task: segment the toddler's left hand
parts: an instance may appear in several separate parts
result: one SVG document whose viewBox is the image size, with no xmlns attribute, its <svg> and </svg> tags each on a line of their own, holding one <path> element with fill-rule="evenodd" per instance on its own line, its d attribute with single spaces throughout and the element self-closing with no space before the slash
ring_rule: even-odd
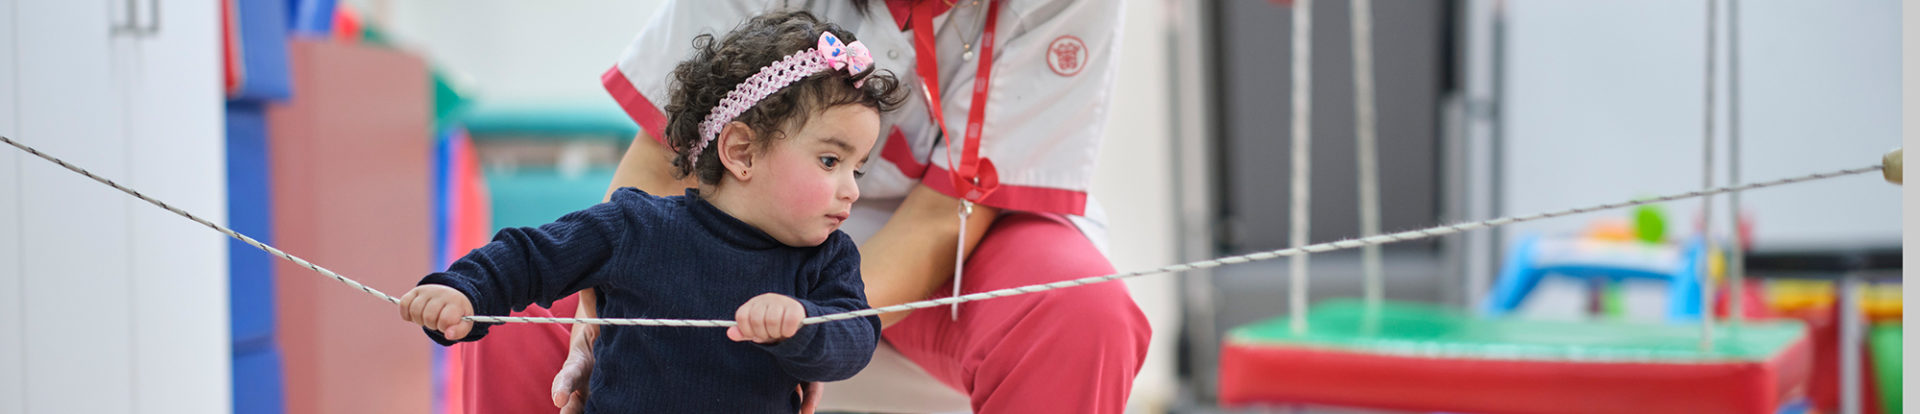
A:
<svg viewBox="0 0 1920 414">
<path fill-rule="evenodd" d="M 728 338 L 735 341 L 750 341 L 760 344 L 773 344 L 793 336 L 801 326 L 801 322 L 805 317 L 805 308 L 796 300 L 787 296 L 773 293 L 768 293 L 754 297 L 740 307 L 736 313 L 737 325 L 726 330 Z"/>
</svg>

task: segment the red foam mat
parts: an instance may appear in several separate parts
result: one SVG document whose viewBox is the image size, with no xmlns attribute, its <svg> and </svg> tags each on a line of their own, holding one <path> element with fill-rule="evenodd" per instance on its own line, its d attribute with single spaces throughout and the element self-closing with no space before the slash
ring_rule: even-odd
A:
<svg viewBox="0 0 1920 414">
<path fill-rule="evenodd" d="M 1412 357 L 1277 344 L 1230 344 L 1224 347 L 1220 365 L 1220 399 L 1227 406 L 1310 404 L 1361 407 L 1396 410 L 1489 413 L 1772 413 L 1784 402 L 1805 395 L 1804 385 L 1810 371 L 1810 349 L 1803 337 L 1769 360 L 1710 362 L 1600 362 Z"/>
</svg>

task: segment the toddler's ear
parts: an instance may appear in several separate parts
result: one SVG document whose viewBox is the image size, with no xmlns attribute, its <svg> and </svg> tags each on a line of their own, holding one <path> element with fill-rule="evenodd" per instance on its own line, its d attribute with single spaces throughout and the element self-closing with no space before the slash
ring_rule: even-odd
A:
<svg viewBox="0 0 1920 414">
<path fill-rule="evenodd" d="M 717 155 L 722 165 L 731 176 L 740 181 L 747 181 L 752 177 L 753 156 L 756 152 L 753 146 L 753 130 L 745 124 L 740 122 L 731 122 L 722 128 L 721 132 L 714 143 L 718 151 Z"/>
</svg>

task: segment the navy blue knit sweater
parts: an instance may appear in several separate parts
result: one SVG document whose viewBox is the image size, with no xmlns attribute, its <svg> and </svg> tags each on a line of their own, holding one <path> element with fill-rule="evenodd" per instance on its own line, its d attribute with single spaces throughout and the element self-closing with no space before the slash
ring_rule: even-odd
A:
<svg viewBox="0 0 1920 414">
<path fill-rule="evenodd" d="M 855 244 L 842 232 L 835 232 L 819 247 L 791 247 L 714 207 L 689 189 L 685 196 L 656 197 L 632 188 L 622 188 L 608 201 L 536 228 L 511 228 L 500 231 L 492 242 L 469 253 L 444 272 L 428 275 L 421 283 L 447 285 L 468 295 L 478 315 L 503 315 L 536 302 L 544 306 L 584 288 L 598 288 L 600 317 L 733 320 L 737 309 L 755 295 L 772 292 L 798 299 L 810 317 L 867 308 Z M 794 337 L 772 345 L 730 341 L 722 328 L 603 326 L 594 350 L 596 361 L 589 390 L 588 412 L 793 413 L 800 408 L 795 386 L 804 381 L 833 381 L 849 378 L 867 365 L 881 335 L 879 318 L 869 317 L 803 326 Z M 479 340 L 487 333 L 488 324 L 479 324 L 463 341 Z M 453 343 L 430 329 L 428 335 L 445 346 Z"/>
</svg>

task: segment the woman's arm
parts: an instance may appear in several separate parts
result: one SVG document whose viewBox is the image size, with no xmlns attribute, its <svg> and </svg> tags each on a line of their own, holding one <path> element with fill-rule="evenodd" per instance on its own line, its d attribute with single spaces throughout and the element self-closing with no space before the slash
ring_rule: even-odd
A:
<svg viewBox="0 0 1920 414">
<path fill-rule="evenodd" d="M 956 235 L 958 231 L 960 201 L 922 184 L 913 189 L 885 225 L 861 246 L 861 268 L 869 304 L 875 308 L 928 299 L 940 286 L 950 280 L 954 272 Z M 998 209 L 975 203 L 968 221 L 966 250 L 970 253 L 997 217 Z M 894 312 L 880 315 L 883 326 L 889 326 L 908 316 L 907 312 Z"/>
<path fill-rule="evenodd" d="M 635 137 L 617 167 L 607 190 L 608 198 L 617 188 L 634 187 L 651 194 L 661 197 L 679 195 L 687 188 L 698 187 L 698 181 L 690 176 L 683 179 L 675 179 L 672 162 L 676 154 L 642 129 Z"/>
</svg>

